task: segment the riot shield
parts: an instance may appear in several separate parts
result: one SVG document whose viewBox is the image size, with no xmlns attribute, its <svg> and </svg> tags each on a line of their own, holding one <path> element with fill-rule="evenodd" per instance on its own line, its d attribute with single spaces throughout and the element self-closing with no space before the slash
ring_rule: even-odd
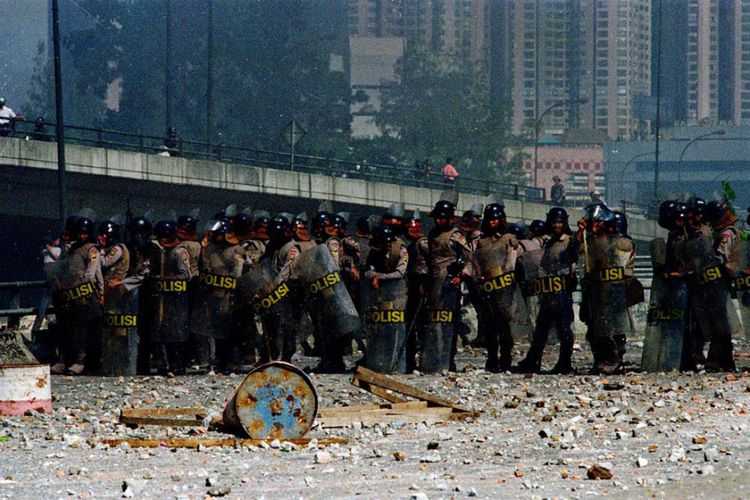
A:
<svg viewBox="0 0 750 500">
<path fill-rule="evenodd" d="M 617 249 L 617 238 L 609 238 L 607 253 L 599 258 L 605 257 L 607 260 L 604 266 L 590 276 L 589 310 L 591 314 L 588 335 L 594 352 L 597 365 L 601 363 L 618 365 L 621 361 L 624 345 L 624 340 L 631 331 L 631 324 L 628 312 L 627 289 L 625 271 L 629 252 Z"/>
<path fill-rule="evenodd" d="M 189 338 L 190 328 L 190 310 L 189 306 L 190 298 L 190 284 L 187 278 L 177 277 L 175 271 L 177 265 L 175 261 L 174 249 L 168 250 L 155 245 L 154 249 L 157 259 L 157 268 L 152 270 L 153 274 L 148 280 L 148 288 L 151 300 L 150 312 L 152 316 L 149 326 L 149 341 L 153 344 L 166 344 L 186 342 Z"/>
<path fill-rule="evenodd" d="M 139 341 L 138 332 L 139 313 L 138 315 L 139 289 L 134 289 L 128 292 L 124 284 L 116 287 L 105 289 L 104 319 L 102 329 L 102 352 L 101 371 L 104 376 L 132 376 L 136 374 Z"/>
<path fill-rule="evenodd" d="M 432 282 L 428 298 L 426 323 L 421 344 L 421 368 L 424 373 L 436 373 L 450 368 L 451 353 L 455 331 L 454 326 L 460 303 L 460 288 L 451 285 L 445 273 L 430 278 Z"/>
<path fill-rule="evenodd" d="M 371 280 L 362 280 L 361 285 L 365 327 L 368 348 L 365 359 L 365 366 L 369 369 L 383 373 L 406 373 L 406 312 L 407 290 L 405 279 L 380 280 L 378 288 L 373 288 Z"/>
<path fill-rule="evenodd" d="M 250 303 L 254 311 L 260 315 L 263 328 L 263 348 L 262 361 L 275 360 L 290 361 L 296 349 L 296 335 L 299 322 L 299 316 L 295 311 L 295 307 L 292 299 L 293 291 L 288 281 L 281 281 L 279 276 L 273 268 L 273 264 L 271 258 L 263 258 L 243 279 L 249 287 L 255 289 Z M 248 290 L 243 290 L 242 294 L 244 297 Z"/>
<path fill-rule="evenodd" d="M 642 359 L 642 369 L 647 372 L 680 370 L 683 356 L 683 346 L 685 334 L 688 327 L 688 290 L 687 281 L 682 278 L 666 278 L 662 275 L 667 258 L 667 248 L 664 239 L 658 238 L 651 242 L 650 249 L 652 258 L 653 274 L 651 292 Z"/>
<path fill-rule="evenodd" d="M 738 274 L 734 281 L 734 286 L 737 296 L 740 316 L 745 339 L 750 341 L 750 275 L 745 272 L 750 266 L 750 242 L 746 239 L 747 235 L 743 233 L 737 242 L 739 259 Z"/>
<path fill-rule="evenodd" d="M 360 324 L 360 319 L 353 302 L 342 280 L 339 267 L 333 258 L 326 245 L 318 245 L 302 252 L 296 259 L 293 274 L 299 281 L 303 288 L 307 307 L 314 322 L 324 327 L 326 331 L 322 332 L 335 338 L 350 334 L 358 329 Z"/>
</svg>

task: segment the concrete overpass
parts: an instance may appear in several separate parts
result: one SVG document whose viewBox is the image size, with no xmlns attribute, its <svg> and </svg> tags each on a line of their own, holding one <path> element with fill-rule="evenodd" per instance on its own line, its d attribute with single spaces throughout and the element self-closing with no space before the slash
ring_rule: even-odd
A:
<svg viewBox="0 0 750 500">
<path fill-rule="evenodd" d="M 105 215 L 124 213 L 128 204 L 136 215 L 150 208 L 157 212 L 171 209 L 180 210 L 201 207 L 203 214 L 211 214 L 230 203 L 275 211 L 296 212 L 315 209 L 321 200 L 331 200 L 336 210 L 350 210 L 354 215 L 370 213 L 375 209 L 382 209 L 395 202 L 404 204 L 408 210 L 419 209 L 425 214 L 439 198 L 441 190 L 386 182 L 268 168 L 226 162 L 161 156 L 153 154 L 77 145 L 66 145 L 66 155 L 68 175 L 68 211 L 88 206 Z M 22 217 L 35 219 L 54 220 L 57 216 L 56 171 L 56 143 L 12 138 L 0 138 L 0 173 L 4 194 L 0 199 L 0 214 L 6 218 Z M 505 198 L 506 210 L 511 221 L 543 219 L 549 205 Z M 630 232 L 636 240 L 649 240 L 662 231 L 653 221 L 633 218 L 630 222 Z M 459 211 L 486 200 L 485 194 L 460 194 Z M 571 210 L 571 218 L 578 217 L 578 210 Z"/>
</svg>

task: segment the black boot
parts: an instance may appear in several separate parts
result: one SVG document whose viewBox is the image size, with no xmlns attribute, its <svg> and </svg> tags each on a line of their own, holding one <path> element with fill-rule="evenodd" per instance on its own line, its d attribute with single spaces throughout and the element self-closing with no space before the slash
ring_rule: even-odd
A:
<svg viewBox="0 0 750 500">
<path fill-rule="evenodd" d="M 515 373 L 532 373 L 537 374 L 541 372 L 541 359 L 532 357 L 531 352 L 516 366 L 511 370 Z"/>
</svg>

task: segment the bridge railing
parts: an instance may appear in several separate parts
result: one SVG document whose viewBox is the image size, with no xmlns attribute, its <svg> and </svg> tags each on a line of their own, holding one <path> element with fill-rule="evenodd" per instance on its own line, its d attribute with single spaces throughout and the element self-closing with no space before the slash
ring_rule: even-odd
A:
<svg viewBox="0 0 750 500">
<path fill-rule="evenodd" d="M 308 173 L 422 187 L 432 189 L 455 189 L 460 192 L 489 195 L 494 194 L 504 198 L 540 202 L 545 202 L 545 189 L 514 183 L 504 183 L 463 175 L 459 176 L 455 185 L 445 183 L 440 172 L 425 173 L 423 169 L 412 165 L 373 163 L 366 161 L 355 161 L 304 154 L 295 154 L 293 163 L 290 152 L 266 150 L 235 145 L 215 144 L 176 138 L 172 143 L 164 137 L 122 131 L 75 125 L 65 125 L 65 142 L 81 145 L 197 159 L 221 161 L 277 169 L 292 170 Z M 13 120 L 6 135 L 44 141 L 55 141 L 54 123 Z"/>
</svg>

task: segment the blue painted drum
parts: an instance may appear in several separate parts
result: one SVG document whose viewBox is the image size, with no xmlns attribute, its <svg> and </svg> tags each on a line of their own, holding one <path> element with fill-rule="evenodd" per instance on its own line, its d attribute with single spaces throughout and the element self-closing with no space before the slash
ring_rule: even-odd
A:
<svg viewBox="0 0 750 500">
<path fill-rule="evenodd" d="M 311 380 L 302 370 L 289 363 L 274 361 L 255 368 L 246 376 L 226 405 L 223 416 L 225 426 L 241 432 L 254 439 L 284 440 L 302 438 L 312 426 L 317 415 L 318 403 L 317 393 Z"/>
</svg>

